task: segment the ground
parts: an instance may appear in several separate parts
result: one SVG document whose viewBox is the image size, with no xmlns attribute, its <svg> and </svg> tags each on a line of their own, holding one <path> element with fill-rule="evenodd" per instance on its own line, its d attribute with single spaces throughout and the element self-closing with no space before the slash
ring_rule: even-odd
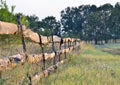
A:
<svg viewBox="0 0 120 85">
<path fill-rule="evenodd" d="M 55 73 L 54 73 L 48 77 L 39 81 L 37 84 L 38 85 L 120 85 L 120 64 L 120 57 L 119 53 L 114 53 L 114 51 L 120 49 L 120 44 L 108 44 L 104 46 L 95 46 L 83 43 L 81 43 L 81 49 L 79 50 L 77 49 L 71 53 L 67 55 L 68 61 L 70 61 L 63 65 L 62 65 L 57 69 Z M 1 84 L 0 85 L 28 85 L 29 82 L 28 81 L 26 77 L 27 72 L 28 73 L 31 75 L 35 74 L 35 72 L 37 72 L 42 71 L 39 69 L 41 69 L 39 64 L 30 64 L 26 63 L 24 66 L 18 65 L 18 67 L 10 71 L 3 72 L 3 76 L 1 80 Z M 114 50 L 110 52 L 105 50 L 105 49 L 109 49 L 107 48 Z"/>
<path fill-rule="evenodd" d="M 44 85 L 120 85 L 120 67 L 120 55 L 117 54 L 115 55 L 106 51 L 105 53 L 103 50 L 103 49 L 105 49 L 100 47 L 105 47 L 103 46 L 99 46 L 101 49 L 96 48 L 96 46 L 92 46 L 87 44 L 88 45 L 84 45 L 80 51 L 80 54 L 73 53 L 69 55 L 69 62 L 65 65 L 59 68 L 57 72 L 48 78 L 44 79 L 42 83 Z M 113 46 L 117 44 L 112 44 L 110 45 L 106 45 L 110 48 L 111 46 L 111 49 L 115 49 L 115 46 Z M 117 47 L 119 46 L 120 48 L 120 43 Z M 41 82 L 38 83 L 38 84 L 39 85 Z"/>
</svg>

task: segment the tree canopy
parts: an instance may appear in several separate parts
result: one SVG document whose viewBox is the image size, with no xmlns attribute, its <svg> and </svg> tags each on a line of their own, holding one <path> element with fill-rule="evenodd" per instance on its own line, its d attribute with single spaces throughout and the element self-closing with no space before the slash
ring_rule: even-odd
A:
<svg viewBox="0 0 120 85">
<path fill-rule="evenodd" d="M 8 5 L 7 5 L 5 0 L 0 0 L 0 21 L 4 21 L 8 22 L 17 23 L 17 22 L 16 18 L 18 14 L 19 16 L 20 14 L 21 18 L 22 25 L 26 25 L 26 26 L 34 31 L 43 35 L 50 36 L 52 31 L 56 35 L 64 37 L 71 37 L 80 38 L 81 40 L 90 41 L 94 41 L 96 45 L 97 44 L 101 43 L 99 44 L 107 43 L 111 40 L 113 40 L 115 43 L 117 39 L 120 39 L 120 4 L 118 1 L 114 6 L 110 4 L 105 4 L 98 7 L 95 5 L 81 5 L 77 7 L 68 7 L 62 10 L 61 11 L 60 16 L 61 14 L 61 19 L 59 20 L 55 20 L 57 19 L 53 16 L 46 16 L 44 19 L 40 20 L 39 21 L 39 17 L 35 15 L 31 15 L 29 16 L 22 13 L 14 13 L 14 10 L 16 6 L 11 6 L 11 11 L 9 10 Z"/>
</svg>

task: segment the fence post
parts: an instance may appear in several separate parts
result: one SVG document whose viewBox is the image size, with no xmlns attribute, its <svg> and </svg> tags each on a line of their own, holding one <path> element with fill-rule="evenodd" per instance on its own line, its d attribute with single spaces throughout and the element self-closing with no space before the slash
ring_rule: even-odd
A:
<svg viewBox="0 0 120 85">
<path fill-rule="evenodd" d="M 75 42 L 74 41 L 72 42 L 73 46 L 73 52 L 75 49 Z"/>
<path fill-rule="evenodd" d="M 77 45 L 77 42 L 75 38 L 75 45 Z"/>
<path fill-rule="evenodd" d="M 70 41 L 68 39 L 68 49 L 70 46 Z"/>
<path fill-rule="evenodd" d="M 23 51 L 25 54 L 26 50 L 26 46 L 23 34 L 23 30 L 21 22 L 21 18 L 19 14 L 17 17 L 18 27 L 18 29 L 20 29 L 22 34 L 21 41 L 22 39 Z"/>
<path fill-rule="evenodd" d="M 44 49 L 42 44 L 42 40 L 40 34 L 39 36 L 39 40 L 40 40 L 39 44 L 41 48 L 42 52 L 43 63 L 42 70 L 43 70 L 47 69 L 45 67 L 45 60 Z"/>
<path fill-rule="evenodd" d="M 66 51 L 66 38 L 65 40 L 64 47 L 65 51 L 65 55 L 64 59 L 66 59 L 67 56 Z"/>
<path fill-rule="evenodd" d="M 60 60 L 61 52 L 61 47 L 63 43 L 63 39 L 61 38 L 60 43 L 59 50 L 59 54 L 58 58 L 59 56 L 58 60 L 60 63 L 61 58 Z"/>
<path fill-rule="evenodd" d="M 53 65 L 57 64 L 56 63 L 56 57 L 57 53 L 55 49 L 53 36 L 53 30 L 52 32 L 52 49 L 55 54 L 53 61 Z"/>
<path fill-rule="evenodd" d="M 46 69 L 45 64 L 45 60 L 44 49 L 42 45 L 41 47 L 43 60 L 43 65 L 42 70 L 45 70 Z"/>
</svg>

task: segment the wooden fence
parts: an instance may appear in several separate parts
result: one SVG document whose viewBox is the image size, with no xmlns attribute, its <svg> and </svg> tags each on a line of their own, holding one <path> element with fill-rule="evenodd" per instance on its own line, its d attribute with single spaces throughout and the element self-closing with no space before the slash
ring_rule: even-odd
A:
<svg viewBox="0 0 120 85">
<path fill-rule="evenodd" d="M 0 23 L 0 34 L 21 34 L 22 37 L 21 38 L 22 42 L 23 50 L 24 53 L 20 54 L 21 53 L 12 56 L 8 56 L 10 57 L 4 59 L 0 59 L 0 72 L 4 71 L 3 70 L 15 68 L 16 67 L 18 63 L 23 64 L 27 62 L 32 63 L 37 63 L 42 62 L 42 68 L 43 72 L 42 72 L 30 77 L 29 82 L 30 80 L 30 85 L 35 85 L 35 81 L 37 81 L 42 78 L 49 76 L 49 74 L 51 74 L 60 64 L 64 64 L 67 60 L 66 54 L 70 52 L 76 48 L 76 47 L 80 46 L 79 44 L 80 40 L 79 39 L 71 38 L 61 38 L 57 36 L 53 36 L 53 35 L 49 37 L 43 36 L 34 32 L 31 30 L 24 27 L 24 29 L 21 25 L 21 24 L 17 26 L 17 25 L 11 23 L 1 22 Z M 27 38 L 36 43 L 40 45 L 41 49 L 42 50 L 40 54 L 29 54 L 26 52 L 27 48 L 26 50 L 26 45 L 24 39 Z M 50 53 L 45 53 L 44 50 L 44 45 L 51 43 L 52 47 L 52 52 Z M 52 66 L 48 68 L 46 68 L 46 62 L 48 59 L 52 59 L 54 60 L 50 62 L 53 62 L 53 66 Z M 58 43 L 59 47 L 56 51 L 55 43 Z M 61 60 L 61 55 L 64 54 L 64 58 L 65 59 Z M 12 28 L 12 32 L 11 30 Z"/>
</svg>

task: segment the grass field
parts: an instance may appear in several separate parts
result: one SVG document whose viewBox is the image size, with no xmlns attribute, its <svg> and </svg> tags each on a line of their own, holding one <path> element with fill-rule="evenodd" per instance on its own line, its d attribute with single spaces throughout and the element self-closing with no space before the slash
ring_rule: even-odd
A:
<svg viewBox="0 0 120 85">
<path fill-rule="evenodd" d="M 120 56 L 118 55 L 113 55 L 109 53 L 100 51 L 100 50 L 94 48 L 90 45 L 84 45 L 83 49 L 80 52 L 80 54 L 73 53 L 69 55 L 69 63 L 65 64 L 67 65 L 62 66 L 57 70 L 56 74 L 54 74 L 48 78 L 46 78 L 41 82 L 43 83 L 39 82 L 38 84 L 47 85 L 120 85 L 120 67 Z"/>
<path fill-rule="evenodd" d="M 40 80 L 36 85 L 120 85 L 120 64 L 120 55 L 114 55 L 108 52 L 103 52 L 105 51 L 98 49 L 101 47 L 97 48 L 87 44 L 82 44 L 80 52 L 79 50 L 77 50 L 67 55 L 68 57 L 69 62 L 59 67 L 56 71 L 56 72 L 51 75 L 50 76 L 50 77 Z M 28 85 L 29 82 L 28 81 L 26 77 L 27 72 L 28 73 L 31 75 L 32 75 L 36 72 L 40 72 L 41 70 L 41 69 L 39 64 L 30 64 L 26 63 L 24 66 L 18 65 L 18 67 L 14 69 L 9 71 L 3 72 L 3 77 L 0 81 L 0 85 Z M 111 47 L 112 47 L 111 45 L 107 45 Z M 110 48 L 113 49 L 115 48 Z M 119 49 L 118 47 L 117 49 Z"/>
<path fill-rule="evenodd" d="M 102 51 L 107 52 L 114 55 L 120 55 L 120 43 L 116 43 L 112 44 L 108 44 L 100 45 L 93 46 L 96 48 Z"/>
</svg>

